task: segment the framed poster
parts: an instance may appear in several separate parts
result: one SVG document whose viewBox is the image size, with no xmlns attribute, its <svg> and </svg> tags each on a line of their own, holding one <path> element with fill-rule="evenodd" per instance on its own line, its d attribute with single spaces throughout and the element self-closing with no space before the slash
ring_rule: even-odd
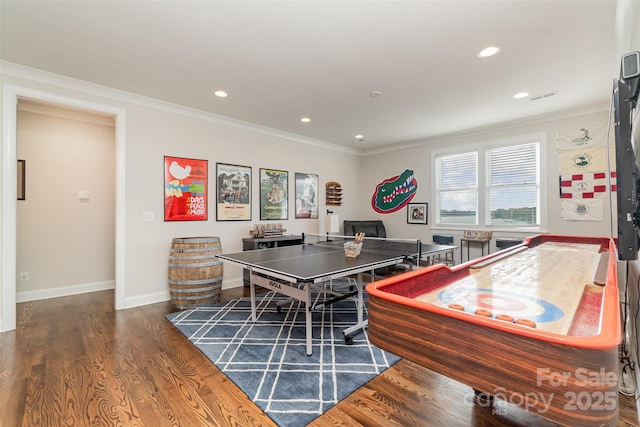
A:
<svg viewBox="0 0 640 427">
<path fill-rule="evenodd" d="M 247 166 L 236 165 L 220 163 L 216 163 L 217 202 L 216 203 L 216 221 L 251 220 L 251 198 L 252 168 Z"/>
<path fill-rule="evenodd" d="M 284 220 L 288 219 L 288 172 L 279 170 L 268 169 L 260 168 L 260 220 Z"/>
<path fill-rule="evenodd" d="M 26 160 L 17 160 L 17 200 L 26 200 L 26 189 L 25 185 L 26 171 Z"/>
<path fill-rule="evenodd" d="M 427 224 L 428 208 L 428 203 L 408 203 L 407 208 L 407 223 L 418 224 Z"/>
<path fill-rule="evenodd" d="M 164 221 L 192 221 L 208 219 L 207 189 L 208 183 L 208 160 L 203 160 L 164 156 L 164 200 L 165 204 L 164 215 Z"/>
<path fill-rule="evenodd" d="M 313 174 L 299 173 L 295 172 L 295 218 L 297 219 L 301 218 L 314 219 L 318 219 L 318 202 L 317 198 L 318 190 L 318 175 Z"/>
</svg>

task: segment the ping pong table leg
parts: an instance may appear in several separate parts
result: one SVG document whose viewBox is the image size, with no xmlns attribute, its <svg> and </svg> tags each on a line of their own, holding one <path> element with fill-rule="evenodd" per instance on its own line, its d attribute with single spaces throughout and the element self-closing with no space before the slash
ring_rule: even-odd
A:
<svg viewBox="0 0 640 427">
<path fill-rule="evenodd" d="M 360 326 L 363 322 L 364 303 L 363 298 L 363 280 L 362 273 L 358 273 L 357 276 L 356 287 L 357 285 L 357 322 Z"/>
<path fill-rule="evenodd" d="M 256 307 L 256 300 L 255 285 L 253 277 L 253 273 L 254 272 L 250 271 L 250 292 L 251 310 L 251 314 L 252 322 L 256 322 L 257 318 Z"/>
<path fill-rule="evenodd" d="M 312 323 L 311 290 L 311 285 L 306 283 L 305 287 L 306 291 L 305 312 L 306 339 L 306 352 L 307 356 L 312 356 Z"/>
<path fill-rule="evenodd" d="M 368 321 L 364 321 L 364 310 L 363 287 L 363 282 L 362 273 L 358 273 L 356 282 L 357 292 L 357 298 L 356 302 L 357 312 L 357 324 L 348 328 L 343 330 L 343 334 L 345 338 L 345 344 L 349 345 L 353 343 L 353 337 L 350 335 L 357 331 L 363 329 L 368 326 Z"/>
</svg>

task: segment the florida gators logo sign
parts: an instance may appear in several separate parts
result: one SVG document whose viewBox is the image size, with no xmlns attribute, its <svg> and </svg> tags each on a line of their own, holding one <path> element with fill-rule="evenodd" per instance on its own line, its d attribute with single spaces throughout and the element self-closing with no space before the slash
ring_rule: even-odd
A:
<svg viewBox="0 0 640 427">
<path fill-rule="evenodd" d="M 407 169 L 400 175 L 389 178 L 378 184 L 372 197 L 372 207 L 376 212 L 385 214 L 394 212 L 406 206 L 413 198 L 417 190 L 417 182 L 414 176 L 414 171 Z"/>
</svg>

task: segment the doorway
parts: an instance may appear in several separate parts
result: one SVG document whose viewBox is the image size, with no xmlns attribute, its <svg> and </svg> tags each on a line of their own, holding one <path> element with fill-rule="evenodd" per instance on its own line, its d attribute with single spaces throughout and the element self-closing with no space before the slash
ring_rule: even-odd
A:
<svg viewBox="0 0 640 427">
<path fill-rule="evenodd" d="M 3 133 L 2 137 L 3 151 L 2 235 L 2 272 L 1 291 L 0 332 L 12 330 L 16 328 L 16 283 L 18 279 L 16 268 L 16 251 L 17 235 L 16 231 L 17 167 L 17 117 L 18 99 L 22 99 L 75 108 L 95 113 L 112 115 L 115 119 L 115 270 L 115 309 L 125 309 L 124 253 L 124 225 L 125 127 L 125 111 L 120 108 L 57 95 L 12 85 L 5 84 L 3 88 Z"/>
<path fill-rule="evenodd" d="M 18 98 L 17 149 L 18 165 L 22 166 L 22 173 L 18 172 L 18 199 L 16 209 L 17 228 L 16 263 L 18 276 L 16 299 L 17 303 L 103 290 L 114 290 L 115 279 L 115 116 Z"/>
</svg>

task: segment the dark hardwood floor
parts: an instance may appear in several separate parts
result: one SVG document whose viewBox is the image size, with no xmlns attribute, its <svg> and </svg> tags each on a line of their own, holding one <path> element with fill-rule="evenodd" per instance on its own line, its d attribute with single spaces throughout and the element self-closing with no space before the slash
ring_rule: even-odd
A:
<svg viewBox="0 0 640 427">
<path fill-rule="evenodd" d="M 273 422 L 179 332 L 163 316 L 175 310 L 168 302 L 114 312 L 112 290 L 74 296 L 18 304 L 17 330 L 0 334 L 0 404 L 1 426 L 273 426 Z M 359 426 L 544 426 L 553 424 L 535 415 L 503 402 L 497 402 L 493 408 L 473 403 L 471 388 L 403 360 L 358 390 L 313 422 L 314 426 L 342 425 Z M 620 418 L 617 426 L 640 426 L 633 398 L 620 395 Z M 223 291 L 222 300 L 240 297 L 243 291 L 239 288 Z"/>
</svg>

